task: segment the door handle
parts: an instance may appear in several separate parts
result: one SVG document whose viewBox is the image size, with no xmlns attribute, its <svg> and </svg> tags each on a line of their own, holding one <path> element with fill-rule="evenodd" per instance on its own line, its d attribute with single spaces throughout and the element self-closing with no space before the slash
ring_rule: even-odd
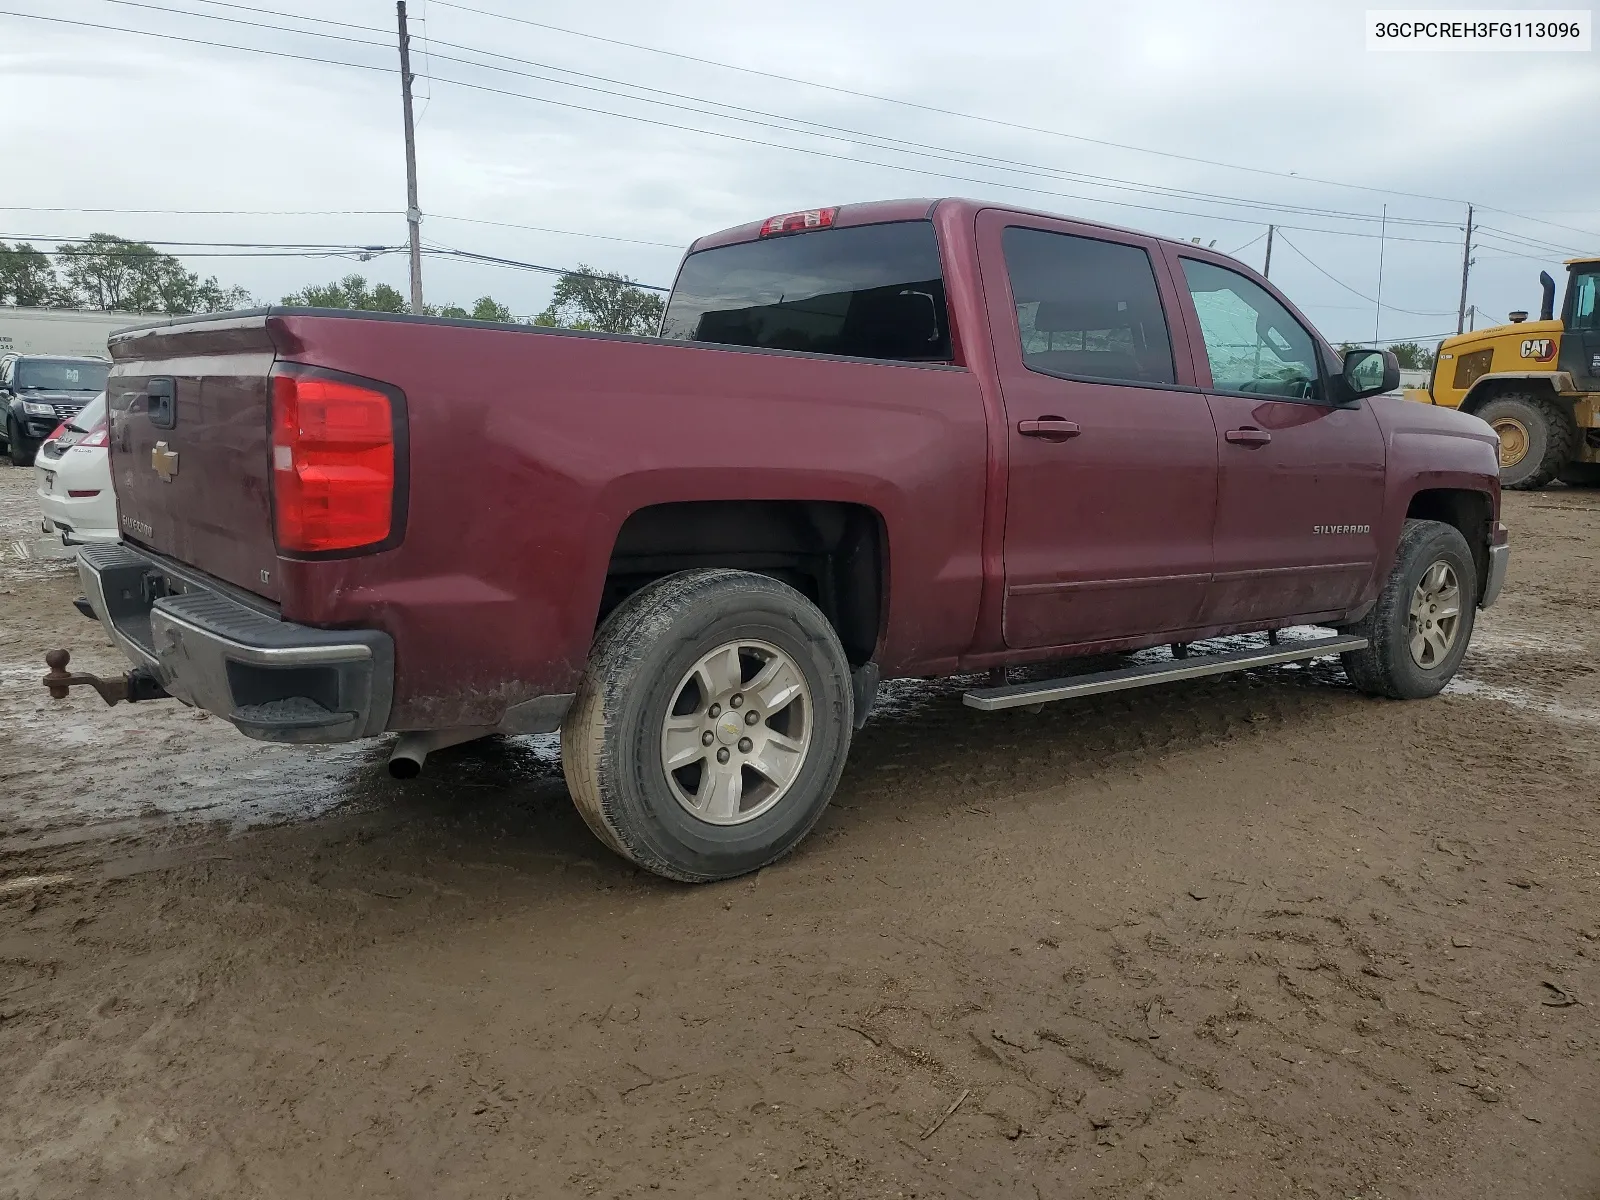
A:
<svg viewBox="0 0 1600 1200">
<path fill-rule="evenodd" d="M 146 403 L 147 413 L 150 423 L 158 428 L 169 429 L 174 428 L 176 415 L 175 398 L 175 379 L 168 377 L 150 378 L 146 385 Z"/>
<path fill-rule="evenodd" d="M 1263 446 L 1271 442 L 1272 438 L 1270 432 L 1254 427 L 1244 427 L 1226 431 L 1225 440 L 1231 443 L 1252 447 Z"/>
<path fill-rule="evenodd" d="M 1019 421 L 1018 426 L 1018 433 L 1023 436 L 1039 438 L 1054 442 L 1064 441 L 1081 434 L 1081 429 L 1078 423 L 1051 416 L 1047 416 L 1037 419 Z"/>
</svg>

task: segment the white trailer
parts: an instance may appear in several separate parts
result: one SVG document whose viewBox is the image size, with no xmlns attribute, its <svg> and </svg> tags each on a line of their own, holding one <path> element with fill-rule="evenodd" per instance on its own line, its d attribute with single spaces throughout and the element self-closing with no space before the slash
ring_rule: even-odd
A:
<svg viewBox="0 0 1600 1200">
<path fill-rule="evenodd" d="M 114 331 L 155 318 L 139 314 L 93 310 L 54 309 L 0 306 L 0 358 L 13 354 L 43 354 L 48 355 L 109 357 L 107 343 L 109 335 Z"/>
</svg>

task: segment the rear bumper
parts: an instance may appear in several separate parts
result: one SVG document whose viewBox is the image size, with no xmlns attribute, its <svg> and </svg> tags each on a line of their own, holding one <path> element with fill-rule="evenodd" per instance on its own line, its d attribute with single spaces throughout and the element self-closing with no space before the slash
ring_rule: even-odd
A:
<svg viewBox="0 0 1600 1200">
<path fill-rule="evenodd" d="M 324 630 L 287 622 L 261 611 L 219 587 L 124 545 L 85 545 L 79 553 L 79 574 L 86 598 L 115 644 L 136 664 L 156 673 L 166 690 L 181 701 L 231 721 L 242 733 L 260 740 L 301 743 L 340 742 L 382 733 L 388 720 L 393 688 L 393 643 L 386 633 L 368 630 Z"/>
<path fill-rule="evenodd" d="M 68 541 L 115 541 L 118 537 L 115 500 L 107 479 L 94 496 L 72 497 L 68 488 L 77 486 L 78 481 L 63 473 L 55 464 L 36 460 L 35 469 L 39 481 L 36 496 L 45 527 L 44 532 L 61 532 Z M 43 479 L 47 473 L 55 476 L 54 485 L 47 490 Z"/>
<path fill-rule="evenodd" d="M 1496 602 L 1503 587 L 1509 563 L 1510 549 L 1505 525 L 1497 525 L 1492 543 L 1489 548 L 1489 566 L 1480 603 L 1480 608 L 1488 608 Z"/>
</svg>

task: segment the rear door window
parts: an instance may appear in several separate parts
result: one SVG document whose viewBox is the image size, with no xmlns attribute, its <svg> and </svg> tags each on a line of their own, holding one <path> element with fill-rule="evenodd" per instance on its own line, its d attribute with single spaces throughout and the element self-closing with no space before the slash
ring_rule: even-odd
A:
<svg viewBox="0 0 1600 1200">
<path fill-rule="evenodd" d="M 951 343 L 937 240 L 931 221 L 909 221 L 819 230 L 714 248 L 691 254 L 684 263 L 664 315 L 661 336 L 670 339 L 914 362 L 949 362 Z"/>
<path fill-rule="evenodd" d="M 1168 330 L 1148 252 L 1136 246 L 1023 227 L 1006 227 L 1002 244 L 1015 305 L 1024 364 L 1031 370 L 1069 378 L 1161 385 L 1176 382 Z"/>
</svg>

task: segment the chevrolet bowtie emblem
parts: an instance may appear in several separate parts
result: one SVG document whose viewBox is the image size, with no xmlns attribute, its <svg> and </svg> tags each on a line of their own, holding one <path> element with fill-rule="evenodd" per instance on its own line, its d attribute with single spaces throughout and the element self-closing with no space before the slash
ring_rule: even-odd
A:
<svg viewBox="0 0 1600 1200">
<path fill-rule="evenodd" d="M 179 453 L 169 449 L 166 441 L 157 441 L 154 446 L 151 455 L 151 463 L 154 470 L 163 481 L 170 483 L 179 472 Z"/>
</svg>

